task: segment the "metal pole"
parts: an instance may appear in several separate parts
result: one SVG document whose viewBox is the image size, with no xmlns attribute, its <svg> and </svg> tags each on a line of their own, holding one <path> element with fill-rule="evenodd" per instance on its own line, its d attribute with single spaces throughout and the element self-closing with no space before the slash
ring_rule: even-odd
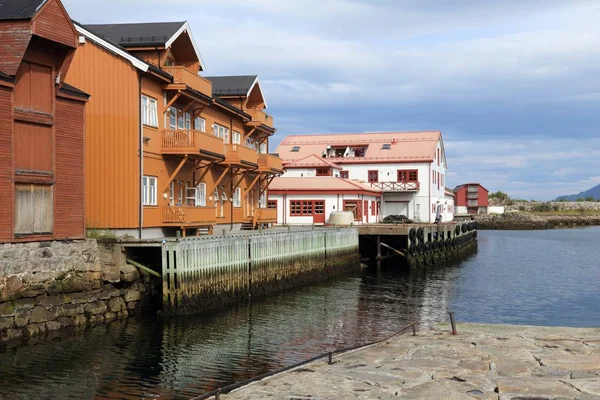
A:
<svg viewBox="0 0 600 400">
<path fill-rule="evenodd" d="M 332 359 L 333 354 L 334 353 L 330 352 L 328 354 L 328 364 L 331 365 L 333 364 L 333 360 Z"/>
<path fill-rule="evenodd" d="M 216 393 L 214 398 L 216 399 L 214 400 L 219 400 L 220 398 L 221 389 L 219 389 Z"/>
<path fill-rule="evenodd" d="M 452 335 L 457 335 L 455 319 L 454 314 L 454 312 L 449 312 L 450 320 L 451 321 Z"/>
<path fill-rule="evenodd" d="M 416 336 L 416 324 L 413 324 L 412 326 L 413 336 Z"/>
</svg>

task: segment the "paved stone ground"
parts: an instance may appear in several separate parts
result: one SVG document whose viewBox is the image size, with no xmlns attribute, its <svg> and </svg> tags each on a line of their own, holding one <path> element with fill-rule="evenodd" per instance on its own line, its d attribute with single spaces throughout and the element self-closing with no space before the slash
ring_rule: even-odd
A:
<svg viewBox="0 0 600 400">
<path fill-rule="evenodd" d="M 384 343 L 334 357 L 334 364 L 330 366 L 325 362 L 317 362 L 244 387 L 220 398 L 230 400 L 253 399 L 317 400 L 334 399 L 470 399 L 524 400 L 563 399 L 600 400 L 600 329 L 590 329 L 468 324 L 458 324 L 458 336 L 452 336 L 447 326 L 439 326 L 434 329 L 419 331 L 415 338 L 410 333 L 398 336 Z"/>
</svg>

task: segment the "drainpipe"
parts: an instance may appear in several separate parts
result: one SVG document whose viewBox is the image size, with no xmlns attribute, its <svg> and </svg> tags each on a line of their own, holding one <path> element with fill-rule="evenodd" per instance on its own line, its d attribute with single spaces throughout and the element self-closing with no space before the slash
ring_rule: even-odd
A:
<svg viewBox="0 0 600 400">
<path fill-rule="evenodd" d="M 233 171 L 234 170 L 230 169 L 230 176 L 231 184 L 230 182 L 232 201 L 231 200 L 230 225 L 230 231 L 233 231 L 234 208 L 233 199 L 234 195 L 233 188 Z M 230 118 L 230 122 L 229 139 L 232 144 L 233 142 L 233 127 L 232 120 L 233 122 L 233 118 L 234 117 Z M 241 198 L 240 201 L 241 203 Z"/>
<path fill-rule="evenodd" d="M 138 80 L 139 87 L 138 102 L 139 140 L 139 184 L 139 218 L 138 237 L 141 241 L 143 230 L 143 178 L 144 172 L 143 165 L 144 167 L 143 159 L 144 155 L 143 144 L 143 134 L 142 111 L 141 103 L 142 87 L 142 82 L 143 76 L 140 72 L 138 75 L 139 79 Z"/>
<path fill-rule="evenodd" d="M 287 223 L 287 209 L 286 205 L 287 201 L 287 191 L 284 191 L 283 198 L 283 225 L 286 225 Z"/>
<path fill-rule="evenodd" d="M 429 210 L 431 209 L 429 208 L 431 205 L 431 190 L 432 190 L 431 186 L 432 182 L 431 163 L 429 163 L 429 167 L 428 168 L 429 172 L 428 172 L 429 192 L 428 211 L 428 220 L 430 224 L 431 222 L 431 213 Z"/>
</svg>

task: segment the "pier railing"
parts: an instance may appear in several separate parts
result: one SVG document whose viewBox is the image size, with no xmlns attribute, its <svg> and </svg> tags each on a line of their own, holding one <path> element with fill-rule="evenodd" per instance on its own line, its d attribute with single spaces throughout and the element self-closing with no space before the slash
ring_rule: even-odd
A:
<svg viewBox="0 0 600 400">
<path fill-rule="evenodd" d="M 163 295 L 163 310 L 170 313 L 180 313 L 197 303 L 202 308 L 210 308 L 210 302 L 218 302 L 225 298 L 235 298 L 250 293 L 257 285 L 265 288 L 276 287 L 300 274 L 309 272 L 319 274 L 339 261 L 343 255 L 359 255 L 358 229 L 354 228 L 325 228 L 321 229 L 263 233 L 217 237 L 199 237 L 187 238 L 172 242 L 162 244 Z"/>
</svg>

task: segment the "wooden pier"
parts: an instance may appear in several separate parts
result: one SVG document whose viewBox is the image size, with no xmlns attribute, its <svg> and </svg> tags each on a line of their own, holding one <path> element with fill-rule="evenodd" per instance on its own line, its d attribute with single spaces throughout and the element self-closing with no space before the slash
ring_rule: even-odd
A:
<svg viewBox="0 0 600 400">
<path fill-rule="evenodd" d="M 360 238 L 360 250 L 363 260 L 367 259 L 371 262 L 377 262 L 378 267 L 383 260 L 400 256 L 405 260 L 408 266 L 413 267 L 427 266 L 459 258 L 466 252 L 476 247 L 477 223 L 472 221 L 435 224 L 372 224 L 362 225 L 358 227 Z"/>
</svg>

